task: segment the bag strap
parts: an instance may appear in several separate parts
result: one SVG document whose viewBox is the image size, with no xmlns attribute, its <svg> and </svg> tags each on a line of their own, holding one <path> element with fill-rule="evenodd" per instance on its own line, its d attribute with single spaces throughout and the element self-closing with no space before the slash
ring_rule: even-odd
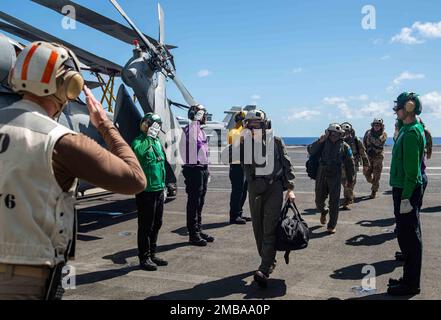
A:
<svg viewBox="0 0 441 320">
<path fill-rule="evenodd" d="M 290 200 L 287 200 L 281 212 L 281 218 L 283 219 L 287 216 L 289 208 L 290 209 L 294 212 L 294 215 L 299 217 L 302 218 L 302 217 L 298 208 L 296 204 L 291 202 Z"/>
<path fill-rule="evenodd" d="M 281 211 L 281 215 L 280 216 L 281 220 L 282 220 L 287 216 L 289 208 L 290 208 L 290 201 L 287 201 Z"/>
</svg>

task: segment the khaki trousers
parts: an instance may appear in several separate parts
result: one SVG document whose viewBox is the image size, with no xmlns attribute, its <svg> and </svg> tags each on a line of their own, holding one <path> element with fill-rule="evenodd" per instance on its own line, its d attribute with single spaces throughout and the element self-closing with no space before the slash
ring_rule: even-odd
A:
<svg viewBox="0 0 441 320">
<path fill-rule="evenodd" d="M 50 274 L 50 268 L 43 266 L 28 266 L 14 265 L 0 264 L 0 300 L 45 300 L 46 284 Z"/>
</svg>

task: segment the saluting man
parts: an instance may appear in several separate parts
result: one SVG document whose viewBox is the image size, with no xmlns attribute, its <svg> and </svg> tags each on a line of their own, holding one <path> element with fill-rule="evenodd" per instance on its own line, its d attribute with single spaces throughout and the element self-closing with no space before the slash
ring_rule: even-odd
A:
<svg viewBox="0 0 441 320">
<path fill-rule="evenodd" d="M 142 192 L 136 195 L 136 201 L 138 209 L 138 255 L 141 269 L 148 271 L 156 271 L 158 266 L 167 266 L 168 262 L 162 259 L 157 256 L 157 245 L 158 235 L 163 223 L 163 215 L 165 195 L 165 181 L 166 177 L 165 164 L 165 154 L 158 135 L 161 130 L 162 120 L 158 115 L 151 113 L 147 113 L 143 118 L 140 125 L 141 134 L 132 142 L 132 147 L 141 165 L 147 180 L 147 188 Z"/>
<path fill-rule="evenodd" d="M 74 53 L 61 45 L 42 42 L 29 44 L 19 55 L 9 78 L 11 88 L 23 96 L 21 100 L 0 111 L 0 137 L 4 136 L 0 156 L 0 299 L 61 299 L 63 292 L 61 284 L 62 270 L 69 257 L 73 256 L 73 244 L 75 240 L 75 227 L 74 191 L 78 178 L 110 191 L 130 195 L 138 193 L 146 187 L 146 181 L 135 155 L 119 133 L 89 89 L 84 86 L 91 124 L 96 128 L 112 152 L 107 151 L 90 138 L 72 131 L 54 121 L 62 112 L 68 101 L 76 100 L 83 89 L 84 81 L 80 71 L 80 64 Z"/>
<path fill-rule="evenodd" d="M 190 121 L 189 125 L 185 127 L 180 143 L 181 155 L 183 158 L 183 174 L 185 179 L 186 191 L 188 196 L 186 212 L 187 212 L 187 227 L 189 234 L 189 241 L 192 245 L 202 247 L 207 246 L 207 243 L 215 242 L 215 238 L 203 232 L 202 227 L 202 213 L 205 202 L 205 198 L 207 191 L 210 172 L 208 168 L 209 162 L 209 157 L 208 138 L 203 129 L 203 125 L 205 125 L 207 120 L 207 112 L 204 106 L 200 105 L 190 107 L 188 117 Z"/>
</svg>

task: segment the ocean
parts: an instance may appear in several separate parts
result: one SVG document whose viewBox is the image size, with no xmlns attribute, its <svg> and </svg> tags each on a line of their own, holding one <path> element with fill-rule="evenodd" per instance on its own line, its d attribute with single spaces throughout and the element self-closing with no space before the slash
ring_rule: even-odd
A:
<svg viewBox="0 0 441 320">
<path fill-rule="evenodd" d="M 283 139 L 285 144 L 289 146 L 305 146 L 311 144 L 317 140 L 319 138 L 315 137 L 284 137 Z M 434 138 L 433 139 L 433 145 L 441 145 L 441 137 L 436 137 Z M 388 138 L 386 145 L 391 146 L 393 145 L 393 138 Z"/>
</svg>

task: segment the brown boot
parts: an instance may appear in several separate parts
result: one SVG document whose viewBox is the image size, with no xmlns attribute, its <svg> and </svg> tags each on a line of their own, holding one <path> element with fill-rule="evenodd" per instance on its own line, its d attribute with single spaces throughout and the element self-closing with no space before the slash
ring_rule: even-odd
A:
<svg viewBox="0 0 441 320">
<path fill-rule="evenodd" d="M 345 199 L 342 205 L 342 210 L 349 210 L 349 205 L 351 204 L 351 200 L 349 199 Z"/>
<path fill-rule="evenodd" d="M 370 194 L 370 199 L 375 199 L 376 198 L 377 192 L 376 191 L 372 191 L 371 196 Z"/>
<path fill-rule="evenodd" d="M 327 223 L 327 215 L 329 212 L 329 210 L 324 210 L 326 211 L 322 212 L 320 220 L 320 222 L 322 225 L 326 225 Z"/>
</svg>

